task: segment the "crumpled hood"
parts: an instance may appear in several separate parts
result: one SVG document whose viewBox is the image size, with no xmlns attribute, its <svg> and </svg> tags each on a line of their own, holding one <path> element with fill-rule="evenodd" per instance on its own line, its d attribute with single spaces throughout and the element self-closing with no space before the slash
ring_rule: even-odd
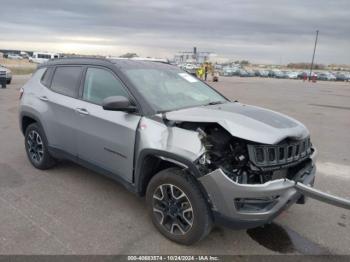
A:
<svg viewBox="0 0 350 262">
<path fill-rule="evenodd" d="M 266 109 L 254 106 L 247 105 L 239 103 L 230 103 L 208 106 L 204 106 L 179 110 L 166 113 L 167 120 L 193 122 L 200 122 L 217 123 L 227 130 L 232 136 L 255 142 L 266 144 L 275 144 L 287 138 L 296 139 L 302 139 L 309 136 L 309 132 L 303 124 L 296 120 L 285 115 Z"/>
</svg>

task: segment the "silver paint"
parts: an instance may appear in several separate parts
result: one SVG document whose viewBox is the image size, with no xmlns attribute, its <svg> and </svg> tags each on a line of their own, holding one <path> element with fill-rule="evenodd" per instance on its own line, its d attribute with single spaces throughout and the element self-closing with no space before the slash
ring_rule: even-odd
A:
<svg viewBox="0 0 350 262">
<path fill-rule="evenodd" d="M 201 122 L 208 123 L 218 123 L 229 132 L 232 136 L 255 142 L 266 144 L 275 144 L 287 138 L 300 139 L 307 137 L 310 133 L 303 124 L 296 120 L 282 114 L 263 108 L 237 103 L 230 103 L 219 105 L 197 107 L 173 111 L 166 114 L 167 119 L 175 121 Z"/>
</svg>

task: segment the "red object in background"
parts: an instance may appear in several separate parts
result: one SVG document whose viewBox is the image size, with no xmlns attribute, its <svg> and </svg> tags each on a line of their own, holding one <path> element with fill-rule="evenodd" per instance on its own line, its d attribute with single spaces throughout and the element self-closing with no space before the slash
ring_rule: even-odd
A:
<svg viewBox="0 0 350 262">
<path fill-rule="evenodd" d="M 305 72 L 303 75 L 303 81 L 306 81 L 307 79 L 307 74 Z"/>
<path fill-rule="evenodd" d="M 315 83 L 316 83 L 317 79 L 316 75 L 312 75 L 312 82 Z"/>
</svg>

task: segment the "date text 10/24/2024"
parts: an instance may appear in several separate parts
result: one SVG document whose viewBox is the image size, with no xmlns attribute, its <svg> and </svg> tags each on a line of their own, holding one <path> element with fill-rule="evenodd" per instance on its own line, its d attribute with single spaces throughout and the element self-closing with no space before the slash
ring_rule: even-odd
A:
<svg viewBox="0 0 350 262">
<path fill-rule="evenodd" d="M 217 256 L 203 255 L 192 256 L 192 255 L 187 256 L 175 255 L 163 255 L 165 256 L 159 255 L 142 255 L 140 256 L 128 256 L 127 259 L 129 261 L 218 261 L 221 259 Z"/>
</svg>

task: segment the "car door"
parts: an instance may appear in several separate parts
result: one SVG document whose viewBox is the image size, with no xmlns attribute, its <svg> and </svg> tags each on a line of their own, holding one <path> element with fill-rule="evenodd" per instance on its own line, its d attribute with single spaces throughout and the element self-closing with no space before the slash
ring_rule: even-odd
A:
<svg viewBox="0 0 350 262">
<path fill-rule="evenodd" d="M 124 96 L 132 99 L 127 90 L 120 80 L 113 72 L 106 68 L 100 67 L 88 67 L 86 70 L 81 98 L 76 107 L 78 130 L 77 143 L 78 141 L 78 157 L 81 159 L 121 177 L 130 182 L 132 181 L 133 169 L 134 148 L 135 144 L 136 130 L 141 117 L 138 114 L 119 111 L 108 111 L 103 109 L 101 105 L 104 98 L 112 96 Z"/>
<path fill-rule="evenodd" d="M 57 66 L 54 71 L 50 87 L 45 89 L 40 96 L 39 99 L 47 104 L 45 112 L 43 112 L 45 124 L 47 131 L 46 133 L 50 146 L 65 152 L 75 157 L 77 156 L 76 129 L 75 109 L 83 71 L 83 67 L 79 66 Z"/>
</svg>

